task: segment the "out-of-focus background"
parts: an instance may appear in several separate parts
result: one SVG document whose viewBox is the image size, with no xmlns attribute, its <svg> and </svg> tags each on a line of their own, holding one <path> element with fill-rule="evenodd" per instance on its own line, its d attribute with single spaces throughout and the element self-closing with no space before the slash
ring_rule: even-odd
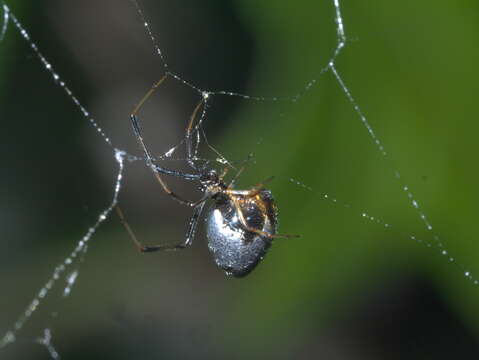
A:
<svg viewBox="0 0 479 360">
<path fill-rule="evenodd" d="M 318 76 L 336 46 L 333 1 L 144 1 L 144 11 L 172 70 L 202 89 L 236 91 L 252 95 L 290 97 L 302 92 L 309 80 L 319 80 L 295 102 L 241 100 L 233 97 L 212 97 L 204 127 L 211 143 L 229 159 L 239 161 L 254 153 L 254 159 L 237 184 L 244 189 L 274 174 L 277 178 L 269 184 L 280 207 L 280 233 L 301 234 L 299 239 L 277 240 L 268 255 L 252 274 L 241 280 L 229 278 L 216 268 L 208 252 L 202 225 L 191 248 L 182 252 L 139 255 L 115 215 L 94 236 L 79 269 L 79 277 L 68 299 L 62 297 L 64 278 L 21 331 L 16 342 L 0 351 L 0 359 L 48 359 L 47 350 L 32 341 L 46 328 L 52 329 L 53 343 L 63 359 L 269 359 L 455 359 L 479 357 L 479 288 L 462 274 L 466 271 L 479 275 L 477 207 L 478 108 L 479 3 L 472 1 L 343 2 L 341 10 L 349 42 L 337 61 L 338 70 L 388 152 L 385 161 L 331 73 Z M 57 264 L 61 262 L 111 199 L 117 167 L 112 152 L 59 87 L 55 84 L 11 23 L 0 46 L 1 187 L 0 218 L 0 334 L 6 333 Z M 41 50 L 118 148 L 140 155 L 127 117 L 135 104 L 164 71 L 132 2 L 125 0 L 39 0 L 7 2 Z M 166 196 L 142 162 L 128 164 L 119 202 L 136 233 L 146 244 L 182 241 L 191 212 Z M 199 98 L 196 92 L 169 80 L 141 111 L 146 138 L 155 153 L 162 153 L 181 140 L 187 120 Z M 407 184 L 434 228 L 428 232 L 401 186 Z M 452 263 L 436 249 L 411 239 L 411 235 L 433 244 L 436 233 L 454 259 Z M 190 197 L 198 196 L 191 184 L 171 179 L 173 189 Z M 389 229 L 361 216 L 362 211 L 391 225 Z M 169 161 L 168 166 L 184 170 L 184 161 Z M 312 192 L 287 180 L 291 177 L 310 187 Z M 323 193 L 337 199 L 337 204 L 323 198 Z M 402 174 L 400 182 L 393 176 L 396 169 Z M 202 156 L 216 158 L 205 149 Z"/>
</svg>

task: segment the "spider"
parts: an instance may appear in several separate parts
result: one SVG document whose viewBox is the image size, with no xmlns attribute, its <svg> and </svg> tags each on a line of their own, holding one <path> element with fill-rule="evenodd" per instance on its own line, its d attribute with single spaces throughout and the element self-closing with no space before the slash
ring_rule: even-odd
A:
<svg viewBox="0 0 479 360">
<path fill-rule="evenodd" d="M 208 246 L 218 267 L 224 270 L 226 274 L 236 277 L 242 277 L 250 273 L 263 258 L 270 247 L 274 238 L 281 238 L 298 237 L 294 235 L 277 235 L 278 219 L 277 207 L 270 191 L 265 188 L 263 182 L 247 190 L 234 190 L 234 181 L 243 169 L 239 170 L 235 178 L 228 184 L 224 183 L 224 178 L 228 171 L 227 166 L 220 176 L 215 169 L 210 168 L 207 164 L 199 168 L 195 162 L 194 147 L 199 143 L 194 144 L 193 135 L 198 129 L 199 124 L 195 126 L 195 119 L 200 108 L 205 105 L 206 93 L 195 108 L 190 118 L 186 131 L 185 141 L 186 145 L 186 161 L 195 172 L 188 173 L 170 169 L 157 165 L 143 139 L 140 125 L 137 113 L 145 102 L 158 87 L 165 81 L 169 74 L 167 73 L 159 81 L 154 84 L 134 109 L 130 116 L 134 134 L 144 154 L 146 164 L 151 170 L 165 192 L 178 202 L 193 208 L 193 214 L 189 223 L 184 242 L 177 244 L 168 244 L 145 246 L 138 241 L 119 207 L 117 209 L 120 219 L 139 251 L 145 253 L 166 250 L 173 250 L 184 249 L 192 244 L 196 228 L 206 203 L 212 203 L 205 216 Z M 197 201 L 189 201 L 170 190 L 163 177 L 164 175 L 178 177 L 186 180 L 199 182 L 199 189 L 203 192 L 203 196 Z"/>
</svg>

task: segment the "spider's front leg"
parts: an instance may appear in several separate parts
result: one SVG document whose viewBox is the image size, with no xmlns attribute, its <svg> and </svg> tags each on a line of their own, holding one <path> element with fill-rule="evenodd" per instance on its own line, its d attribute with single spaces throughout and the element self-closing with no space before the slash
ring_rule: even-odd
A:
<svg viewBox="0 0 479 360">
<path fill-rule="evenodd" d="M 206 104 L 205 103 L 205 97 L 203 97 L 196 106 L 193 112 L 190 117 L 190 120 L 186 129 L 186 134 L 185 138 L 186 144 L 186 155 L 188 164 L 194 169 L 197 170 L 196 164 L 194 162 L 198 145 L 200 140 L 198 138 L 196 146 L 193 146 L 193 130 L 197 130 L 196 131 L 199 136 L 198 127 L 201 123 L 204 113 Z M 194 126 L 198 113 L 201 107 L 203 107 L 203 114 L 200 119 L 198 123 Z M 195 150 L 192 149 L 195 148 Z"/>
<path fill-rule="evenodd" d="M 153 163 L 153 158 L 144 141 L 142 136 L 141 129 L 137 115 L 138 112 L 145 102 L 166 79 L 169 74 L 165 74 L 159 81 L 155 83 L 152 87 L 141 100 L 131 113 L 130 118 L 135 136 L 145 156 L 147 165 L 152 171 L 165 192 L 177 201 L 182 204 L 193 207 L 196 203 L 182 198 L 171 190 L 163 179 L 160 174 L 178 177 L 188 180 L 199 180 L 200 176 L 197 174 L 189 174 L 174 170 L 168 169 Z"/>
</svg>

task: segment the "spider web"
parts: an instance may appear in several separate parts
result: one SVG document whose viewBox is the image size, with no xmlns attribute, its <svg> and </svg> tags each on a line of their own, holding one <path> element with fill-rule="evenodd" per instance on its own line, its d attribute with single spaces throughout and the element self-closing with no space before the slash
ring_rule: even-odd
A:
<svg viewBox="0 0 479 360">
<path fill-rule="evenodd" d="M 410 188 L 404 181 L 400 171 L 394 167 L 387 150 L 354 97 L 349 87 L 337 67 L 337 62 L 348 42 L 339 0 L 332 0 L 336 37 L 336 45 L 326 64 L 321 69 L 316 77 L 305 84 L 298 93 L 285 97 L 264 97 L 252 96 L 227 90 L 214 91 L 200 88 L 175 72 L 168 62 L 142 9 L 137 2 L 133 2 L 143 22 L 145 29 L 162 64 L 165 75 L 194 92 L 205 102 L 195 130 L 196 139 L 195 156 L 198 161 L 203 161 L 199 155 L 200 143 L 204 143 L 216 156 L 216 162 L 233 167 L 232 162 L 209 143 L 203 125 L 206 119 L 211 99 L 218 97 L 230 97 L 259 102 L 281 102 L 298 103 L 313 88 L 318 84 L 320 78 L 327 73 L 332 75 L 361 123 L 377 152 L 385 163 L 398 187 L 403 191 L 405 200 L 421 222 L 428 236 L 423 238 L 413 234 L 405 235 L 410 239 L 433 249 L 457 266 L 467 279 L 476 285 L 479 281 L 453 257 L 449 252 Z M 128 152 L 110 138 L 72 90 L 66 81 L 42 52 L 33 37 L 11 10 L 8 4 L 2 2 L 3 14 L 3 21 L 0 32 L 0 41 L 4 41 L 12 30 L 20 34 L 55 85 L 60 88 L 97 134 L 106 146 L 104 152 L 111 151 L 111 161 L 116 164 L 117 170 L 112 188 L 110 202 L 99 212 L 95 221 L 85 229 L 84 235 L 77 241 L 67 256 L 53 268 L 47 280 L 35 294 L 24 311 L 20 314 L 15 322 L 0 339 L 0 350 L 18 341 L 19 335 L 32 316 L 44 303 L 54 287 L 63 287 L 62 296 L 66 300 L 74 288 L 77 278 L 81 275 L 80 266 L 84 260 L 91 242 L 104 222 L 111 217 L 113 210 L 118 203 L 119 196 L 123 188 L 125 168 L 130 164 L 145 160 Z M 30 341 L 45 347 L 53 360 L 61 357 L 52 343 L 52 330 L 46 326 L 39 337 Z M 356 211 L 350 203 L 341 201 L 329 194 L 322 194 L 293 177 L 288 180 L 299 186 L 333 204 Z M 394 227 L 390 222 L 366 211 L 360 211 L 357 215 L 388 230 Z M 185 145 L 183 140 L 157 157 L 158 160 L 171 159 L 178 149 Z"/>
</svg>

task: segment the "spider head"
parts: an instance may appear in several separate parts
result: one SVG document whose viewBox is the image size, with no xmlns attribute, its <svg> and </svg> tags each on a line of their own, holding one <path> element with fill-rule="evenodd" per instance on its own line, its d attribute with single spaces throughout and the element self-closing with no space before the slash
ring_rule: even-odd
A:
<svg viewBox="0 0 479 360">
<path fill-rule="evenodd" d="M 205 187 L 209 187 L 220 184 L 220 180 L 216 170 L 212 169 L 208 169 L 203 172 L 201 176 L 200 181 Z"/>
</svg>

